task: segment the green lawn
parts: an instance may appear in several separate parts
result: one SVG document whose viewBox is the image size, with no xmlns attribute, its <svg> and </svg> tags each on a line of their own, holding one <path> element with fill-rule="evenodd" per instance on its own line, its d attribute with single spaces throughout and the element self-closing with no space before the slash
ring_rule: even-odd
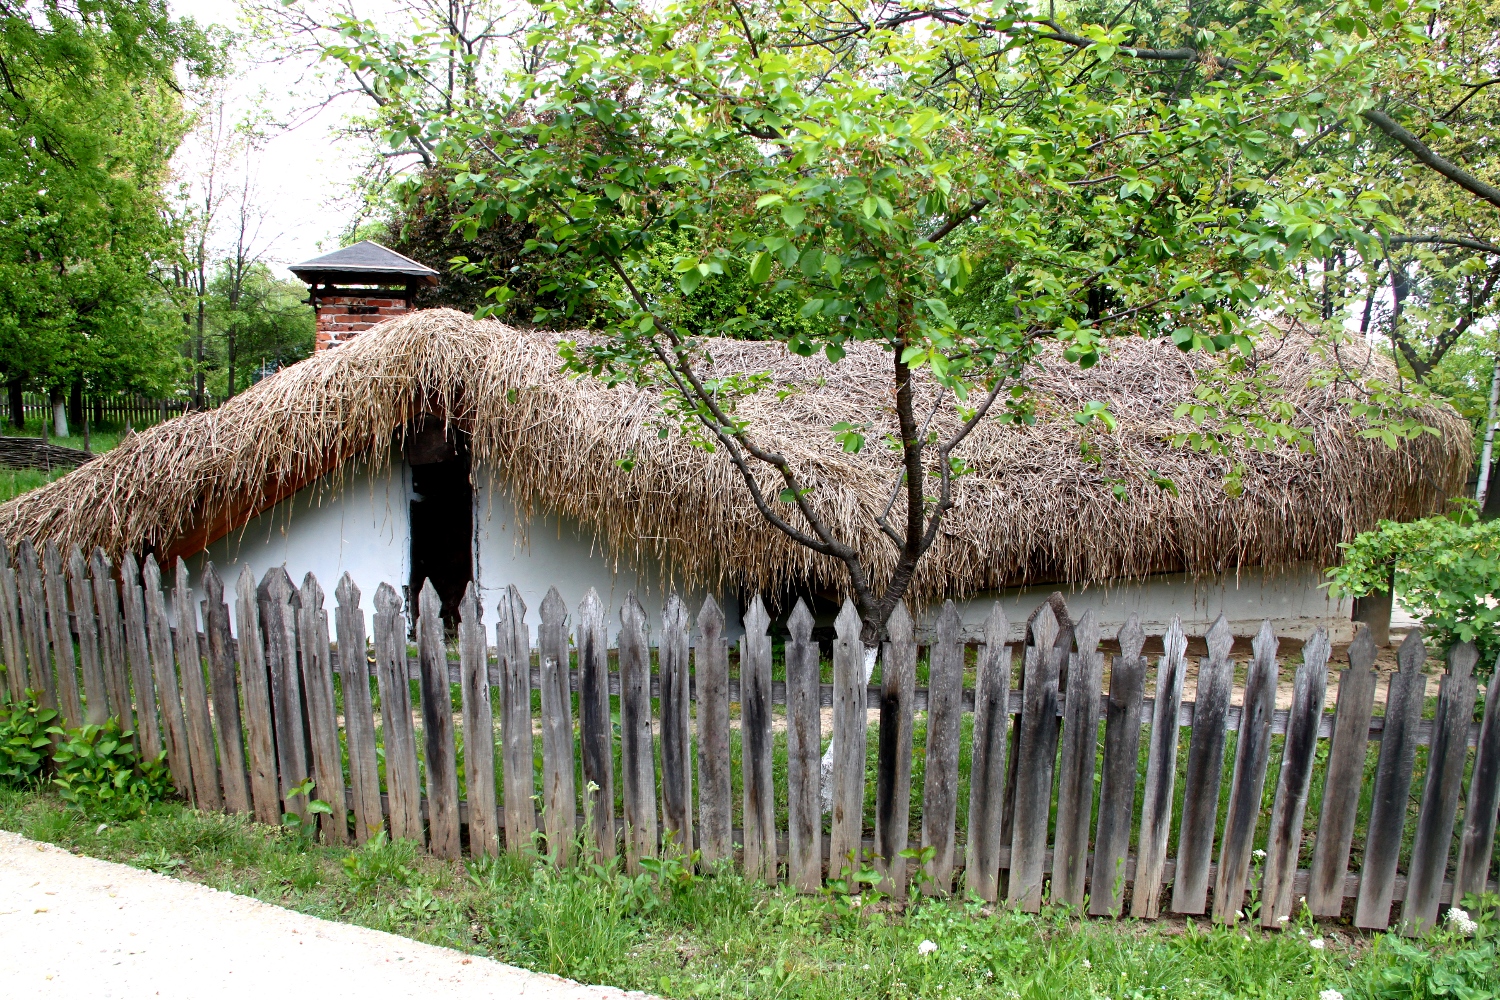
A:
<svg viewBox="0 0 1500 1000">
<path fill-rule="evenodd" d="M 311 844 L 291 832 L 256 826 L 241 818 L 197 812 L 179 803 L 159 803 L 149 816 L 120 825 L 99 824 L 65 808 L 51 792 L 0 790 L 0 826 L 78 851 L 252 896 L 320 917 L 359 924 L 577 979 L 679 997 L 916 998 L 1180 998 L 1281 997 L 1311 1000 L 1331 989 L 1345 997 L 1497 996 L 1494 910 L 1490 910 L 1474 940 L 1445 931 L 1419 945 L 1303 920 L 1278 933 L 1213 927 L 1201 921 L 1083 921 L 1062 910 L 1031 916 L 959 899 L 907 906 L 828 896 L 802 897 L 727 874 L 695 877 L 668 863 L 663 885 L 647 874 L 633 880 L 612 869 L 587 867 L 564 870 L 517 858 L 455 864 L 432 859 L 408 844 L 369 845 L 357 851 Z"/>
</svg>

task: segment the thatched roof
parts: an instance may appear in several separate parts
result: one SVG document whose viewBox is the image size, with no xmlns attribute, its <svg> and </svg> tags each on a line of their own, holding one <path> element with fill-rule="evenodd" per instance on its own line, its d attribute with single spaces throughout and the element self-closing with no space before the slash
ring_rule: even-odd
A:
<svg viewBox="0 0 1500 1000">
<path fill-rule="evenodd" d="M 680 583 L 735 581 L 762 588 L 797 580 L 842 587 L 842 568 L 795 545 L 761 520 L 726 456 L 697 449 L 675 433 L 661 437 L 661 414 L 650 392 L 561 374 L 555 334 L 521 331 L 447 310 L 429 310 L 391 321 L 276 374 L 215 410 L 186 415 L 127 438 L 119 447 L 69 475 L 0 507 L 0 531 L 10 538 L 172 553 L 195 551 L 321 475 L 339 475 L 351 458 L 384 461 L 393 439 L 421 413 L 440 413 L 470 431 L 473 457 L 508 478 L 524 510 L 553 510 L 584 523 L 621 562 L 660 558 Z M 1191 397 L 1202 360 L 1162 342 L 1132 340 L 1115 343 L 1102 363 L 1085 372 L 1056 358 L 1030 379 L 1041 405 L 1035 426 L 984 423 L 960 451 L 975 472 L 963 478 L 942 536 L 916 576 L 913 597 L 921 600 L 1029 582 L 1094 583 L 1167 571 L 1217 574 L 1248 566 L 1337 561 L 1337 545 L 1384 517 L 1410 519 L 1429 513 L 1462 488 L 1471 459 L 1470 428 L 1446 407 L 1424 418 L 1440 430 L 1394 450 L 1361 436 L 1333 388 L 1306 388 L 1319 363 L 1300 342 L 1287 345 L 1272 360 L 1301 423 L 1313 429 L 1316 451 L 1210 456 L 1170 445 L 1174 405 Z M 766 441 L 793 459 L 829 521 L 888 573 L 894 550 L 875 525 L 897 465 L 882 443 L 890 356 L 859 345 L 838 365 L 789 355 L 776 343 L 724 341 L 712 346 L 715 363 L 726 370 L 770 371 L 790 395 L 767 391 L 739 406 Z M 1106 400 L 1120 420 L 1114 435 L 1092 434 L 1097 461 L 1083 455 L 1073 414 L 1088 400 Z M 830 424 L 874 420 L 868 447 L 854 455 L 833 448 Z M 1245 463 L 1243 494 L 1230 497 L 1222 481 L 1235 460 Z M 1170 477 L 1176 494 L 1152 481 Z"/>
</svg>

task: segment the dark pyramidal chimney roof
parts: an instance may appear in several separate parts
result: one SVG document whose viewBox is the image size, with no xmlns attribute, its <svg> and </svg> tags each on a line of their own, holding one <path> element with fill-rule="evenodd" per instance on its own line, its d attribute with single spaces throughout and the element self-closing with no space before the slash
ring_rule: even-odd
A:
<svg viewBox="0 0 1500 1000">
<path fill-rule="evenodd" d="M 373 241 L 367 240 L 289 267 L 289 271 L 308 284 L 424 284 L 434 286 L 438 284 L 438 272 Z"/>
</svg>

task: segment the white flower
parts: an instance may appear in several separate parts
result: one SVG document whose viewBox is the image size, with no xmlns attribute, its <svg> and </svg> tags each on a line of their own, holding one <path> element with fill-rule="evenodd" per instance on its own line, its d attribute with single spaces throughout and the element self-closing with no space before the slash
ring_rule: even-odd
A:
<svg viewBox="0 0 1500 1000">
<path fill-rule="evenodd" d="M 1087 958 L 1082 961 L 1082 965 L 1085 970 L 1088 970 L 1092 968 L 1091 963 Z"/>
<path fill-rule="evenodd" d="M 1262 849 L 1258 849 L 1253 852 L 1254 859 L 1262 860 L 1267 857 L 1267 852 Z"/>
<path fill-rule="evenodd" d="M 1278 918 L 1278 922 L 1284 924 L 1289 921 L 1289 916 L 1283 915 Z"/>
<path fill-rule="evenodd" d="M 986 978 L 993 978 L 994 975 L 993 970 L 987 969 L 984 974 Z"/>
<path fill-rule="evenodd" d="M 865 970 L 870 970 L 871 966 L 867 963 L 863 965 L 862 964 L 862 969 Z"/>
<path fill-rule="evenodd" d="M 1343 994 L 1337 990 L 1329 988 L 1320 992 L 1319 996 L 1319 1000 L 1344 1000 Z"/>
<path fill-rule="evenodd" d="M 1477 931 L 1477 924 L 1464 909 L 1453 907 L 1447 913 L 1447 921 L 1456 931 L 1466 936 L 1471 936 Z"/>
<path fill-rule="evenodd" d="M 939 948 L 935 942 L 925 939 L 918 944 L 918 950 L 919 954 L 924 955 L 930 954 L 934 952 Z"/>
<path fill-rule="evenodd" d="M 1310 947 L 1316 950 L 1324 950 L 1325 946 L 1324 938 L 1319 937 L 1311 939 L 1308 943 Z"/>
</svg>

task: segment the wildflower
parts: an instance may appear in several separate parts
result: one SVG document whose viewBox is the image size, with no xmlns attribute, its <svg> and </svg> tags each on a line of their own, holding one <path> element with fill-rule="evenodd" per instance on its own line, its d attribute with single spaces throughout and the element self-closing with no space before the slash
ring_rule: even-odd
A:
<svg viewBox="0 0 1500 1000">
<path fill-rule="evenodd" d="M 1278 923 L 1284 924 L 1289 921 L 1289 916 L 1283 915 L 1278 918 Z"/>
<path fill-rule="evenodd" d="M 1254 859 L 1259 860 L 1264 860 L 1267 856 L 1267 852 L 1263 849 L 1258 849 L 1253 852 Z"/>
<path fill-rule="evenodd" d="M 1344 1000 L 1343 994 L 1335 989 L 1330 988 L 1320 992 L 1319 996 L 1319 1000 Z"/>
<path fill-rule="evenodd" d="M 1091 963 L 1087 958 L 1082 961 L 1082 965 L 1085 970 L 1088 970 L 1092 968 Z"/>
<path fill-rule="evenodd" d="M 987 969 L 984 974 L 986 978 L 993 978 L 994 974 L 992 969 Z"/>
<path fill-rule="evenodd" d="M 918 952 L 922 955 L 927 955 L 935 952 L 938 948 L 936 943 L 928 939 L 925 939 L 918 944 Z"/>
<path fill-rule="evenodd" d="M 867 971 L 871 969 L 871 966 L 867 963 L 862 966 L 863 970 Z"/>
<path fill-rule="evenodd" d="M 1457 907 L 1453 907 L 1446 913 L 1447 921 L 1453 929 L 1466 936 L 1472 936 L 1477 930 L 1477 923 L 1471 919 L 1467 911 Z"/>
<path fill-rule="evenodd" d="M 1315 950 L 1324 950 L 1325 946 L 1324 938 L 1319 937 L 1318 938 L 1314 938 L 1309 941 L 1309 946 Z"/>
</svg>

